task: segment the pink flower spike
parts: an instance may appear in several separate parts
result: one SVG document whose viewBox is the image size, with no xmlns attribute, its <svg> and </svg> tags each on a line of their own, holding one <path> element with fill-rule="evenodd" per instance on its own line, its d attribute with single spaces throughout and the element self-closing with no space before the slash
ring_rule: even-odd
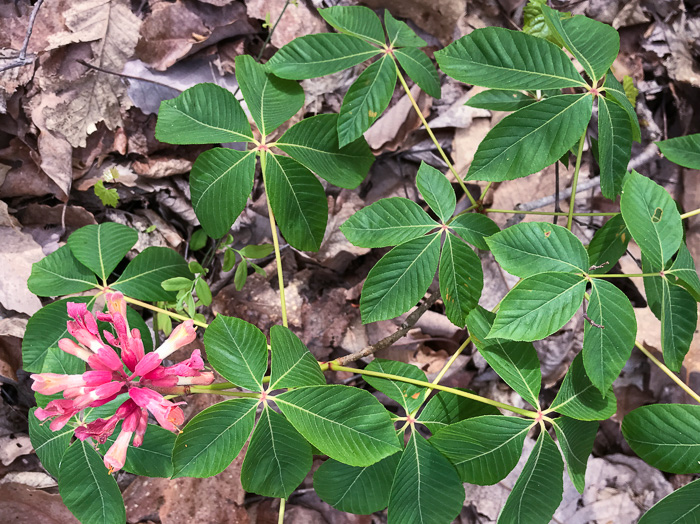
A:
<svg viewBox="0 0 700 524">
<path fill-rule="evenodd" d="M 75 431 L 75 435 L 79 440 L 83 441 L 89 438 L 95 438 L 99 444 L 104 444 L 108 438 L 113 432 L 120 419 L 117 414 L 116 414 L 106 419 L 97 419 L 83 426 L 79 426 Z"/>
<path fill-rule="evenodd" d="M 147 429 L 148 423 L 148 411 L 144 409 L 140 409 L 140 417 L 137 429 L 136 428 L 133 444 L 134 447 L 139 447 L 142 445 L 145 433 Z"/>
<path fill-rule="evenodd" d="M 184 421 L 184 415 L 181 409 L 175 404 L 167 400 L 160 394 L 150 389 L 144 388 L 130 388 L 129 393 L 132 400 L 141 407 L 145 408 L 152 413 L 160 425 L 164 428 L 170 431 L 177 431 L 177 425 L 181 425 Z"/>
<path fill-rule="evenodd" d="M 194 349 L 190 358 L 172 366 L 165 368 L 165 375 L 172 375 L 192 377 L 198 375 L 204 367 L 204 363 L 201 357 L 201 351 L 198 349 Z"/>
<path fill-rule="evenodd" d="M 73 401 L 74 405 L 79 411 L 89 406 L 93 406 L 94 407 L 102 404 L 94 404 L 97 402 L 108 399 L 110 400 L 122 391 L 125 386 L 122 382 L 111 382 L 93 388 L 86 393 L 77 397 Z"/>
<path fill-rule="evenodd" d="M 58 341 L 58 348 L 67 353 L 77 357 L 86 362 L 88 362 L 89 358 L 94 355 L 92 352 L 84 348 L 71 339 L 67 338 L 64 338 Z"/>
<path fill-rule="evenodd" d="M 196 333 L 194 329 L 194 325 L 192 320 L 187 320 L 175 328 L 169 337 L 156 351 L 162 360 L 166 358 L 174 352 L 190 343 L 196 339 Z"/>
<path fill-rule="evenodd" d="M 188 377 L 179 377 L 176 385 L 180 386 L 191 385 L 208 385 L 213 383 L 215 379 L 214 373 L 210 372 L 201 372 L 198 376 Z"/>
<path fill-rule="evenodd" d="M 127 339 L 126 343 L 122 348 L 121 355 L 124 363 L 130 371 L 134 371 L 138 362 L 142 360 L 144 356 L 144 348 L 140 332 L 135 328 L 131 331 L 131 336 Z"/>
<path fill-rule="evenodd" d="M 117 471 L 123 468 L 125 462 L 127 450 L 130 441 L 134 431 L 125 431 L 123 428 L 114 443 L 107 452 L 104 457 L 104 464 L 109 469 L 109 473 Z"/>
<path fill-rule="evenodd" d="M 68 303 L 68 314 L 76 320 L 67 322 L 67 327 L 68 331 L 77 341 L 95 352 L 104 345 L 100 339 L 97 325 L 93 316 L 88 312 L 86 304 L 82 303 Z"/>
<path fill-rule="evenodd" d="M 52 395 L 70 388 L 85 386 L 86 382 L 82 375 L 68 375 L 52 373 L 43 373 L 39 374 L 33 374 L 29 377 L 34 381 L 31 387 L 35 392 L 45 395 Z"/>
<path fill-rule="evenodd" d="M 115 350 L 107 346 L 103 346 L 88 360 L 88 364 L 95 369 L 117 371 L 123 372 L 123 364 Z"/>
<path fill-rule="evenodd" d="M 63 428 L 70 419 L 74 415 L 80 410 L 75 408 L 73 401 L 66 399 L 59 399 L 51 401 L 47 404 L 46 408 L 37 408 L 35 411 L 35 415 L 41 422 L 51 417 L 57 417 L 51 423 L 49 428 L 53 431 L 57 431 Z"/>
</svg>

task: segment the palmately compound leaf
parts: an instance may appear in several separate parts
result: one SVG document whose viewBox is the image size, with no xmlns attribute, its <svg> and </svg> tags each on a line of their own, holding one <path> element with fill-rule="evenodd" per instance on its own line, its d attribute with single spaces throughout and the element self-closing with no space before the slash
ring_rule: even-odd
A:
<svg viewBox="0 0 700 524">
<path fill-rule="evenodd" d="M 591 117 L 592 109 L 592 97 L 587 94 L 582 95 L 562 95 L 550 97 L 525 107 L 507 116 L 491 129 L 479 146 L 472 162 L 467 176 L 467 180 L 499 181 L 513 180 L 539 171 L 559 160 L 584 133 Z"/>
<path fill-rule="evenodd" d="M 97 282 L 94 273 L 78 261 L 73 255 L 69 246 L 65 245 L 36 263 L 32 264 L 31 274 L 27 282 L 27 286 L 31 292 L 39 296 L 60 296 L 89 290 L 97 286 Z"/>
<path fill-rule="evenodd" d="M 205 331 L 203 339 L 208 359 L 213 368 L 225 378 L 238 386 L 257 391 L 263 391 L 262 380 L 268 365 L 268 354 L 266 337 L 257 327 L 239 318 L 229 317 L 219 314 Z"/>
<path fill-rule="evenodd" d="M 341 385 L 316 386 L 296 388 L 273 398 L 282 412 L 297 430 L 315 447 L 322 453 L 343 463 L 355 466 L 368 466 L 401 450 L 400 449 L 389 413 L 368 391 Z"/>
<path fill-rule="evenodd" d="M 230 91 L 213 83 L 202 83 L 189 88 L 176 98 L 163 101 L 159 111 L 155 134 L 159 141 L 172 144 L 210 144 L 251 141 L 253 137 L 247 118 L 239 102 Z"/>
<path fill-rule="evenodd" d="M 526 463 L 524 468 L 514 486 L 498 519 L 498 524 L 544 524 L 549 522 L 561 502 L 563 493 L 563 472 L 564 466 L 560 452 L 548 432 L 542 431 Z"/>
<path fill-rule="evenodd" d="M 332 26 L 343 33 L 360 38 L 381 46 L 385 44 L 385 35 L 379 18 L 372 10 L 367 7 L 361 6 L 335 6 L 324 9 L 319 9 L 319 14 Z"/>
<path fill-rule="evenodd" d="M 267 407 L 263 411 L 251 437 L 241 469 L 241 485 L 246 491 L 269 497 L 288 498 L 304 479 L 311 469 L 313 459 L 311 446 L 295 429 L 284 416 Z"/>
<path fill-rule="evenodd" d="M 174 299 L 175 293 L 163 289 L 161 285 L 163 281 L 176 277 L 193 278 L 187 263 L 181 255 L 172 249 L 158 246 L 153 246 L 147 248 L 134 258 L 127 266 L 117 281 L 110 286 L 114 290 L 120 291 L 125 295 L 135 299 L 149 301 L 166 301 Z"/>
<path fill-rule="evenodd" d="M 611 386 L 605 396 L 595 387 L 587 375 L 583 362 L 582 354 L 580 352 L 574 359 L 550 408 L 552 410 L 574 419 L 587 421 L 596 420 L 605 420 L 614 414 L 617 408 L 616 399 Z"/>
<path fill-rule="evenodd" d="M 183 477 L 205 478 L 222 473 L 238 455 L 253 429 L 257 404 L 257 399 L 240 398 L 220 402 L 202 411 L 189 421 L 183 430 L 177 437 L 172 455 L 172 461 L 174 468 L 174 478 Z"/>
<path fill-rule="evenodd" d="M 292 158 L 276 155 L 267 155 L 265 177 L 266 191 L 278 225 L 287 242 L 299 250 L 318 251 L 324 236 L 328 217 L 328 205 L 324 189 L 313 173 Z"/>
<path fill-rule="evenodd" d="M 418 37 L 412 29 L 406 23 L 395 19 L 387 8 L 384 12 L 384 21 L 390 45 L 394 47 L 423 47 L 428 45 L 422 38 Z"/>
<path fill-rule="evenodd" d="M 84 226 L 70 235 L 67 241 L 72 253 L 79 262 L 92 271 L 104 282 L 138 240 L 138 233 L 133 229 L 121 224 L 110 222 L 100 224 Z"/>
<path fill-rule="evenodd" d="M 690 348 L 696 328 L 698 318 L 696 301 L 684 288 L 670 283 L 666 277 L 652 277 L 660 280 L 662 294 L 661 299 L 661 342 L 665 364 L 673 371 L 680 372 L 684 359 Z"/>
<path fill-rule="evenodd" d="M 339 147 L 337 131 L 338 114 L 322 114 L 302 120 L 286 131 L 275 145 L 322 178 L 337 186 L 353 189 L 363 181 L 375 159 L 364 138 L 360 138 L 344 147 Z"/>
<path fill-rule="evenodd" d="M 641 134 L 639 122 L 634 105 L 630 101 L 624 88 L 617 80 L 610 70 L 608 72 L 605 76 L 605 80 L 603 86 L 605 89 L 606 97 L 611 98 L 620 105 L 627 114 L 630 121 L 632 132 L 632 137 L 634 141 L 640 142 L 641 138 Z"/>
<path fill-rule="evenodd" d="M 34 414 L 37 408 L 32 408 L 29 413 L 28 418 L 29 433 L 31 444 L 40 460 L 43 467 L 53 476 L 57 478 L 62 457 L 71 442 L 74 432 L 74 428 L 69 425 L 65 426 L 60 430 L 54 432 L 49 428 L 49 424 L 42 424 Z"/>
<path fill-rule="evenodd" d="M 366 515 L 385 509 L 388 505 L 391 486 L 400 457 L 397 453 L 369 466 L 363 467 L 350 466 L 332 459 L 326 460 L 315 473 L 313 478 L 314 488 L 320 498 L 338 510 L 355 514 Z"/>
<path fill-rule="evenodd" d="M 232 225 L 244 209 L 253 187 L 256 157 L 253 151 L 246 152 L 222 148 L 214 148 L 201 154 L 195 161 L 190 174 L 190 187 L 193 209 L 207 235 L 213 238 L 220 238 L 227 234 Z"/>
<path fill-rule="evenodd" d="M 393 318 L 406 312 L 422 298 L 433 279 L 437 269 L 440 253 L 440 233 L 416 238 L 395 247 L 388 253 L 371 269 L 363 286 L 360 303 L 360 309 L 363 324 Z"/>
<path fill-rule="evenodd" d="M 450 229 L 465 241 L 483 250 L 489 250 L 486 238 L 501 231 L 494 221 L 481 214 L 475 213 L 468 213 L 456 216 L 449 224 Z"/>
<path fill-rule="evenodd" d="M 640 518 L 637 524 L 654 524 L 662 522 L 666 524 L 696 524 L 698 514 L 700 511 L 700 478 L 684 486 L 667 496 L 656 504 Z"/>
<path fill-rule="evenodd" d="M 500 415 L 498 409 L 493 406 L 462 396 L 442 391 L 438 391 L 436 395 L 432 397 L 421 412 L 417 421 L 426 426 L 433 434 L 447 426 L 471 418 L 487 415 Z M 475 394 L 470 390 L 462 388 L 456 388 L 468 393 Z"/>
<path fill-rule="evenodd" d="M 434 98 L 439 99 L 441 95 L 440 77 L 438 72 L 432 62 L 424 52 L 415 48 L 408 47 L 394 50 L 394 55 L 397 60 L 406 73 L 421 89 Z"/>
<path fill-rule="evenodd" d="M 337 123 L 337 134 L 340 147 L 344 147 L 361 137 L 384 111 L 390 102 L 395 87 L 397 74 L 395 66 L 389 55 L 385 55 L 366 68 L 348 90 L 343 100 Z"/>
<path fill-rule="evenodd" d="M 467 245 L 450 233 L 448 233 L 445 238 L 440 257 L 439 273 L 438 274 L 441 294 L 444 302 L 446 315 L 451 322 L 459 327 L 464 327 L 467 315 L 478 303 L 483 287 L 483 272 L 480 259 L 474 251 Z"/>
<path fill-rule="evenodd" d="M 685 288 L 693 297 L 696 301 L 700 301 L 700 282 L 694 261 L 685 243 L 682 243 L 671 268 L 665 272 L 666 276 L 671 276 L 677 279 L 676 283 Z"/>
<path fill-rule="evenodd" d="M 236 80 L 239 84 L 248 108 L 262 136 L 266 136 L 297 113 L 302 108 L 305 98 L 303 89 L 297 82 L 279 78 L 269 72 L 265 66 L 257 63 L 251 56 L 246 54 L 235 57 Z"/>
<path fill-rule="evenodd" d="M 117 483 L 112 476 L 108 474 L 101 457 L 88 441 L 75 440 L 68 448 L 62 457 L 58 479 L 59 491 L 64 504 L 82 523 L 122 524 L 126 519 L 124 503 Z"/>
<path fill-rule="evenodd" d="M 301 340 L 287 327 L 277 325 L 270 327 L 271 362 L 270 389 L 318 385 L 322 385 L 326 383 L 324 376 L 320 369 L 318 362 Z"/>
<path fill-rule="evenodd" d="M 484 358 L 497 374 L 526 401 L 534 407 L 538 407 L 542 378 L 539 359 L 532 343 L 528 342 L 519 342 L 501 339 L 486 339 L 496 315 L 479 306 L 467 316 L 467 327 L 474 343 Z"/>
<path fill-rule="evenodd" d="M 378 201 L 359 210 L 340 226 L 340 230 L 352 244 L 359 247 L 372 248 L 394 246 L 422 236 L 439 226 L 420 206 L 411 200 L 400 197 L 390 197 Z"/>
<path fill-rule="evenodd" d="M 561 47 L 563 44 L 560 37 L 557 33 L 552 31 L 545 21 L 542 11 L 542 7 L 546 5 L 546 0 L 529 0 L 523 9 L 523 32 L 530 35 L 545 39 Z M 559 18 L 570 18 L 572 13 L 564 13 L 557 11 Z"/>
<path fill-rule="evenodd" d="M 588 458 L 591 454 L 599 425 L 598 421 L 581 421 L 565 417 L 557 417 L 553 422 L 559 445 L 566 460 L 569 476 L 578 491 L 583 494 L 585 484 L 585 475 Z"/>
<path fill-rule="evenodd" d="M 409 413 L 422 404 L 425 392 L 425 388 L 408 383 L 366 375 L 363 375 L 366 382 L 403 406 L 405 411 Z M 428 381 L 425 373 L 416 366 L 402 362 L 375 358 L 366 368 L 366 370 L 388 374 L 397 375 L 415 380 Z"/>
<path fill-rule="evenodd" d="M 605 74 L 617 56 L 620 45 L 620 38 L 618 32 L 611 26 L 581 15 L 562 19 L 560 14 L 543 4 L 542 11 L 546 23 L 551 31 L 557 34 L 566 48 L 582 65 L 594 84 Z"/>
<path fill-rule="evenodd" d="M 507 91 L 495 89 L 490 89 L 471 96 L 465 105 L 472 107 L 498 111 L 514 111 L 535 103 L 537 99 L 521 91 Z"/>
<path fill-rule="evenodd" d="M 634 452 L 650 465 L 665 472 L 681 474 L 700 474 L 700 442 L 697 437 L 700 432 L 700 406 L 679 404 L 656 404 L 637 408 L 626 415 L 622 423 L 622 434 Z"/>
<path fill-rule="evenodd" d="M 411 436 L 402 455 L 395 474 L 390 494 L 387 517 L 390 524 L 415 523 L 435 524 L 452 522 L 460 513 L 464 501 L 465 493 L 462 483 L 455 469 L 446 458 L 421 436 L 416 431 L 412 431 Z"/>
<path fill-rule="evenodd" d="M 266 63 L 271 72 L 279 77 L 288 79 L 299 80 L 319 77 L 327 75 L 355 66 L 380 53 L 380 49 L 361 39 L 346 34 L 325 33 L 308 35 L 297 38 L 283 47 Z"/>
<path fill-rule="evenodd" d="M 571 273 L 551 272 L 542 273 L 523 279 L 504 297 L 491 330 L 487 338 L 503 338 L 511 340 L 531 341 L 543 339 L 557 331 L 572 318 L 582 303 L 587 282 L 584 277 Z"/>
<path fill-rule="evenodd" d="M 423 198 L 432 210 L 444 224 L 451 218 L 454 213 L 456 204 L 456 198 L 455 193 L 450 183 L 447 179 L 441 172 L 422 161 L 416 176 L 416 184 Z"/>
<path fill-rule="evenodd" d="M 435 53 L 438 64 L 443 71 L 453 78 L 464 83 L 498 89 L 556 89 L 570 87 L 586 87 L 585 83 L 566 54 L 554 44 L 536 37 L 504 28 L 489 27 L 476 30 Z"/>
<path fill-rule="evenodd" d="M 620 213 L 609 219 L 594 235 L 587 249 L 591 267 L 588 273 L 593 274 L 603 274 L 609 272 L 616 263 L 626 252 L 631 236 Z"/>
<path fill-rule="evenodd" d="M 648 261 L 655 270 L 662 270 L 665 264 L 677 251 L 681 243 L 683 235 L 682 221 L 675 203 L 667 191 L 648 178 L 633 170 L 626 178 L 620 204 L 621 212 L 626 225 Z"/>
<path fill-rule="evenodd" d="M 700 169 L 700 133 L 678 137 L 656 142 L 660 150 L 665 157 L 672 162 L 690 169 Z"/>
<path fill-rule="evenodd" d="M 516 276 L 523 278 L 546 272 L 558 272 L 577 273 L 586 272 L 589 266 L 588 255 L 581 241 L 567 229 L 561 226 L 543 222 L 527 222 L 517 224 L 489 237 L 486 241 L 498 262 L 504 270 Z"/>
<path fill-rule="evenodd" d="M 614 381 L 619 375 L 629 357 L 634 346 L 637 329 L 636 317 L 630 301 L 622 291 L 611 283 L 600 279 L 593 279 L 591 283 L 590 301 L 586 310 L 587 318 L 584 325 L 583 360 L 587 375 L 593 384 L 605 395 Z"/>
<path fill-rule="evenodd" d="M 438 431 L 430 440 L 433 446 L 449 459 L 457 470 L 463 482 L 481 485 L 492 485 L 504 479 L 517 463 L 522 453 L 524 440 L 534 421 L 515 417 L 496 415 L 488 415 L 468 419 L 448 426 Z"/>
<path fill-rule="evenodd" d="M 607 100 L 603 97 L 598 97 L 598 156 L 600 168 L 601 191 L 605 197 L 614 200 L 621 191 L 624 177 L 627 173 L 627 166 L 630 160 L 632 139 L 632 133 L 628 117 L 623 108 L 611 99 Z"/>
</svg>

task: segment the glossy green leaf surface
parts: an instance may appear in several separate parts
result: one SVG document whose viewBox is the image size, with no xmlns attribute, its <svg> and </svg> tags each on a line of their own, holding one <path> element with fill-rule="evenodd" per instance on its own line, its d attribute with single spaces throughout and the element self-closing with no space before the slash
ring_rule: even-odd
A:
<svg viewBox="0 0 700 524">
<path fill-rule="evenodd" d="M 537 100 L 521 91 L 507 91 L 495 89 L 480 92 L 469 98 L 465 105 L 472 107 L 498 111 L 515 111 L 536 102 Z"/>
<path fill-rule="evenodd" d="M 450 183 L 445 176 L 441 172 L 422 161 L 416 176 L 416 184 L 423 198 L 432 210 L 444 224 L 451 218 L 454 213 L 456 204 L 456 198 L 455 193 Z"/>
<path fill-rule="evenodd" d="M 525 222 L 510 227 L 490 237 L 486 241 L 496 259 L 503 269 L 516 276 L 523 278 L 546 272 L 560 272 L 575 273 L 586 272 L 589 266 L 588 255 L 581 241 L 567 229 L 561 226 L 543 222 Z"/>
<path fill-rule="evenodd" d="M 390 197 L 378 201 L 359 210 L 339 227 L 349 241 L 355 246 L 370 248 L 394 246 L 422 236 L 439 226 L 418 204 L 408 199 L 399 197 Z"/>
<path fill-rule="evenodd" d="M 205 332 L 203 339 L 210 364 L 223 376 L 228 380 L 239 386 L 255 391 L 263 391 L 262 379 L 267 369 L 268 361 L 267 341 L 265 335 L 255 326 L 238 318 L 224 316 L 220 314 L 214 319 Z"/>
<path fill-rule="evenodd" d="M 500 229 L 495 222 L 482 214 L 472 213 L 467 213 L 455 217 L 449 224 L 450 229 L 467 242 L 483 250 L 490 250 L 485 238 L 500 232 Z"/>
<path fill-rule="evenodd" d="M 344 385 L 304 387 L 292 390 L 275 397 L 275 401 L 282 412 L 292 424 L 310 443 L 324 454 L 346 464 L 356 466 L 368 466 L 400 450 L 389 414 L 379 402 L 367 391 L 345 386 Z"/>
<path fill-rule="evenodd" d="M 631 236 L 620 213 L 611 218 L 595 233 L 588 246 L 587 251 L 592 269 L 588 272 L 592 274 L 603 274 L 609 272 L 617 262 L 626 252 Z"/>
<path fill-rule="evenodd" d="M 269 390 L 304 386 L 321 385 L 326 383 L 325 377 L 321 371 L 317 360 L 298 337 L 287 327 L 276 325 L 271 327 L 270 332 L 271 358 L 271 373 Z"/>
<path fill-rule="evenodd" d="M 626 441 L 637 455 L 650 465 L 668 473 L 689 474 L 700 474 L 700 442 L 697 437 L 700 431 L 700 406 L 679 404 L 656 404 L 637 408 L 626 415 L 622 423 L 622 433 Z"/>
<path fill-rule="evenodd" d="M 452 323 L 459 327 L 464 327 L 468 313 L 477 305 L 483 288 L 483 272 L 480 259 L 470 247 L 451 234 L 447 234 L 440 254 L 439 277 L 440 290 L 445 307 L 445 314 Z"/>
<path fill-rule="evenodd" d="M 328 205 L 324 189 L 316 177 L 305 167 L 293 159 L 277 155 L 269 155 L 267 160 L 265 177 L 267 194 L 280 230 L 287 241 L 297 249 L 309 251 L 318 251 L 324 236 L 328 217 Z"/>
<path fill-rule="evenodd" d="M 213 238 L 223 237 L 230 229 L 233 223 L 244 209 L 253 187 L 256 155 L 252 152 L 243 152 L 232 149 L 214 148 L 201 154 L 194 163 L 190 176 L 190 189 L 194 211 L 207 235 Z"/>
<path fill-rule="evenodd" d="M 70 235 L 67 242 L 74 257 L 83 265 L 96 274 L 105 282 L 119 263 L 138 240 L 138 233 L 131 228 L 117 223 L 107 222 L 101 224 L 84 226 Z"/>
<path fill-rule="evenodd" d="M 353 189 L 363 181 L 375 159 L 363 137 L 343 147 L 339 147 L 337 131 L 338 114 L 323 114 L 305 119 L 291 127 L 279 140 L 275 145 L 322 178 L 337 186 Z"/>
<path fill-rule="evenodd" d="M 631 156 L 632 134 L 628 116 L 621 106 L 612 100 L 607 100 L 603 97 L 598 97 L 598 156 L 600 168 L 601 191 L 605 197 L 614 200 L 621 191 L 623 182 Z"/>
<path fill-rule="evenodd" d="M 422 298 L 433 279 L 437 269 L 440 252 L 440 234 L 434 234 L 413 239 L 394 248 L 388 253 L 371 269 L 363 286 L 360 303 L 360 309 L 363 323 L 389 319 L 401 315 L 413 306 Z"/>
<path fill-rule="evenodd" d="M 623 86 L 617 80 L 611 72 L 607 72 L 603 86 L 606 90 L 606 96 L 618 103 L 623 109 L 627 113 L 632 131 L 632 137 L 634 141 L 640 142 L 641 138 L 641 134 L 639 122 L 635 108 L 629 100 Z"/>
<path fill-rule="evenodd" d="M 440 68 L 451 77 L 464 83 L 499 89 L 555 89 L 569 87 L 584 87 L 585 83 L 565 53 L 552 43 L 530 35 L 507 29 L 491 27 L 476 30 L 435 53 Z"/>
<path fill-rule="evenodd" d="M 169 478 L 173 475 L 172 452 L 177 437 L 174 433 L 154 424 L 148 424 L 142 445 L 138 447 L 129 446 L 123 470 L 139 476 L 161 478 Z M 105 453 L 116 440 L 123 425 L 119 424 L 112 435 L 108 438 L 106 443 L 99 446 L 101 452 Z"/>
<path fill-rule="evenodd" d="M 432 62 L 424 52 L 415 48 L 408 47 L 394 50 L 394 55 L 397 60 L 408 76 L 424 91 L 431 96 L 437 99 L 441 98 L 441 92 L 440 77 L 438 72 Z"/>
<path fill-rule="evenodd" d="M 491 129 L 479 146 L 470 167 L 466 179 L 471 180 L 498 181 L 513 180 L 539 171 L 559 160 L 583 134 L 591 117 L 592 109 L 592 97 L 587 95 L 562 95 L 551 97 L 525 107 L 507 116 Z"/>
<path fill-rule="evenodd" d="M 422 38 L 418 37 L 412 29 L 406 23 L 395 19 L 387 8 L 384 12 L 384 21 L 389 42 L 394 47 L 425 47 L 427 44 Z"/>
<path fill-rule="evenodd" d="M 427 427 L 433 434 L 445 427 L 469 418 L 487 415 L 500 415 L 498 409 L 491 405 L 443 391 L 438 391 L 429 401 L 418 417 L 418 421 Z M 462 388 L 456 388 L 473 394 L 473 391 Z"/>
<path fill-rule="evenodd" d="M 133 259 L 127 266 L 119 279 L 110 287 L 129 297 L 140 300 L 151 301 L 170 300 L 174 298 L 175 293 L 164 290 L 160 284 L 165 280 L 176 277 L 193 278 L 186 262 L 180 254 L 169 248 L 153 246 L 147 248 Z"/>
<path fill-rule="evenodd" d="M 694 261 L 685 243 L 682 243 L 671 268 L 664 272 L 666 275 L 677 279 L 676 283 L 684 287 L 693 297 L 696 301 L 700 301 L 700 282 Z"/>
<path fill-rule="evenodd" d="M 585 485 L 585 475 L 588 459 L 592 452 L 594 441 L 596 437 L 599 425 L 598 421 L 581 421 L 566 417 L 559 417 L 554 420 L 553 424 L 561 450 L 565 458 L 570 479 L 579 492 L 583 493 Z"/>
<path fill-rule="evenodd" d="M 343 33 L 363 39 L 378 45 L 385 45 L 385 35 L 379 18 L 372 10 L 367 7 L 361 6 L 335 6 L 324 9 L 319 9 L 319 14 L 332 26 Z"/>
<path fill-rule="evenodd" d="M 523 279 L 504 297 L 491 330 L 487 338 L 503 338 L 511 340 L 533 341 L 545 338 L 558 330 L 571 319 L 581 305 L 583 299 L 587 281 L 581 276 L 571 273 L 552 272 L 539 274 Z"/>
<path fill-rule="evenodd" d="M 595 420 L 605 420 L 614 414 L 617 408 L 616 399 L 611 387 L 604 395 L 595 387 L 586 373 L 581 352 L 574 358 L 550 409 L 573 419 L 588 421 Z"/>
<path fill-rule="evenodd" d="M 426 390 L 422 387 L 407 383 L 389 379 L 364 375 L 363 377 L 368 384 L 380 391 L 403 406 L 405 411 L 409 413 L 421 405 Z M 428 381 L 425 373 L 416 366 L 402 362 L 376 358 L 366 367 L 366 370 L 376 372 L 401 376 L 415 380 Z"/>
<path fill-rule="evenodd" d="M 435 434 L 430 441 L 456 468 L 463 482 L 481 485 L 492 485 L 504 479 L 517 463 L 521 455 L 525 436 L 534 422 L 521 418 L 497 415 L 488 415 L 468 419 L 446 427 Z"/>
<path fill-rule="evenodd" d="M 673 138 L 656 142 L 663 155 L 670 161 L 687 168 L 692 169 L 700 169 L 700 134 L 695 134 Z"/>
<path fill-rule="evenodd" d="M 29 412 L 28 417 L 28 424 L 30 440 L 35 452 L 41 461 L 42 466 L 54 477 L 58 478 L 61 460 L 73 437 L 74 430 L 71 426 L 66 426 L 60 430 L 54 432 L 49 428 L 49 424 L 40 422 L 35 415 L 36 408 L 32 408 Z"/>
<path fill-rule="evenodd" d="M 696 301 L 684 288 L 671 284 L 666 278 L 654 277 L 659 279 L 662 292 L 661 309 L 661 342 L 665 364 L 673 371 L 680 372 L 684 359 L 690 348 L 696 329 L 698 318 Z"/>
<path fill-rule="evenodd" d="M 162 142 L 173 144 L 211 144 L 235 142 L 249 142 L 253 137 L 247 118 L 239 102 L 230 91 L 213 83 L 201 83 L 188 89 L 176 98 L 162 101 L 155 130 L 156 138 Z"/>
<path fill-rule="evenodd" d="M 96 286 L 97 282 L 94 273 L 76 259 L 73 255 L 69 246 L 65 245 L 32 265 L 31 274 L 27 282 L 27 286 L 31 292 L 39 296 L 59 296 L 86 291 Z"/>
<path fill-rule="evenodd" d="M 668 524 L 697 524 L 700 513 L 700 478 L 678 489 L 660 501 L 644 514 L 638 522 L 638 524 L 653 524 L 661 522 Z"/>
</svg>

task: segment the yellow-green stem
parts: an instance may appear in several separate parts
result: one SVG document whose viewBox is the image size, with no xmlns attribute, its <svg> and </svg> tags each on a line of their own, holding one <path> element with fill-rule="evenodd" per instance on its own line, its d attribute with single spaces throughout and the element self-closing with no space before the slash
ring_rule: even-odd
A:
<svg viewBox="0 0 700 524">
<path fill-rule="evenodd" d="M 261 151 L 260 153 L 262 176 L 266 193 L 266 197 L 274 249 L 277 267 L 278 281 L 279 286 L 282 321 L 284 327 L 288 327 L 287 313 L 284 286 L 283 272 L 278 234 L 274 215 L 267 190 L 266 173 L 266 151 Z"/>
<path fill-rule="evenodd" d="M 443 377 L 449 369 L 454 363 L 458 357 L 466 348 L 471 341 L 471 336 L 469 336 L 460 346 L 451 357 L 443 367 L 442 369 L 434 379 L 431 384 L 438 384 Z M 431 392 L 429 388 L 425 393 L 423 400 L 424 403 L 426 401 Z M 411 413 L 412 416 L 417 412 L 420 406 Z"/>
<path fill-rule="evenodd" d="M 192 320 L 195 325 L 206 328 L 210 325 L 208 323 L 195 320 L 189 318 L 189 317 L 175 313 L 169 311 L 139 300 L 133 299 L 129 297 L 125 296 L 124 299 L 127 303 L 129 303 L 157 312 L 162 313 L 172 318 L 183 321 Z"/>
<path fill-rule="evenodd" d="M 283 524 L 284 522 L 284 516 L 286 503 L 286 499 L 282 498 L 280 498 L 280 502 L 278 518 L 278 524 Z"/>
<path fill-rule="evenodd" d="M 572 184 L 570 200 L 567 223 L 567 227 L 570 231 L 572 227 L 574 212 L 576 193 L 581 162 L 586 133 L 585 130 L 579 142 L 578 150 L 576 160 L 574 175 Z"/>
<path fill-rule="evenodd" d="M 538 417 L 538 413 L 506 404 L 464 391 L 424 381 L 412 379 L 397 375 L 389 374 L 336 365 L 333 361 L 326 364 L 328 370 L 335 371 L 344 371 L 358 374 L 371 376 L 413 384 L 422 387 L 443 391 L 467 398 L 515 413 L 534 419 Z"/>
<path fill-rule="evenodd" d="M 692 211 L 682 214 L 681 217 L 682 219 L 686 219 L 700 214 L 700 208 L 699 208 Z"/>
<path fill-rule="evenodd" d="M 412 105 L 422 123 L 441 156 L 456 179 L 462 189 L 470 200 L 471 204 L 476 206 L 477 203 L 468 190 L 464 182 L 457 172 L 439 143 L 432 130 L 425 119 L 416 101 L 412 95 L 408 86 L 395 60 L 394 59 L 398 78 Z"/>
<path fill-rule="evenodd" d="M 224 396 L 238 397 L 245 398 L 260 398 L 261 393 L 249 392 L 227 391 L 218 390 L 214 390 L 204 386 L 191 386 L 189 389 L 190 393 L 209 394 L 216 394 Z"/>
<path fill-rule="evenodd" d="M 628 274 L 590 274 L 589 277 L 592 278 L 624 278 L 647 277 L 661 277 L 660 273 L 656 272 L 657 273 L 650 273 Z"/>
<path fill-rule="evenodd" d="M 635 340 L 635 346 L 647 356 L 654 364 L 691 397 L 700 404 L 700 396 L 687 385 L 674 373 L 661 362 L 639 342 Z"/>
<path fill-rule="evenodd" d="M 496 213 L 540 215 L 549 216 L 569 216 L 569 212 L 556 212 L 534 211 L 530 211 L 510 210 L 486 208 L 483 211 L 487 213 Z M 595 217 L 596 216 L 614 216 L 620 213 L 617 212 L 593 212 L 589 213 L 573 213 L 573 216 Z"/>
</svg>

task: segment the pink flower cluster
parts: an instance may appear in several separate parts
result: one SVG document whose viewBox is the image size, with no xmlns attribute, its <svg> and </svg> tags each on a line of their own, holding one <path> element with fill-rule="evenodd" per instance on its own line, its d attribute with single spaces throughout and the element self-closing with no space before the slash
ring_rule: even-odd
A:
<svg viewBox="0 0 700 524">
<path fill-rule="evenodd" d="M 91 370 L 79 375 L 64 375 L 52 373 L 33 374 L 33 391 L 49 396 L 63 391 L 63 398 L 49 402 L 45 408 L 39 408 L 34 412 L 39 420 L 53 419 L 49 426 L 52 431 L 60 430 L 76 414 L 86 408 L 100 406 L 113 400 L 122 393 L 128 393 L 129 398 L 119 406 L 114 415 L 106 419 L 99 419 L 76 428 L 75 435 L 80 441 L 92 437 L 102 444 L 113 433 L 119 421 L 123 421 L 121 432 L 104 457 L 104 463 L 112 472 L 121 469 L 124 465 L 128 446 L 133 435 L 133 446 L 138 447 L 142 444 L 150 412 L 163 428 L 177 432 L 177 426 L 184 422 L 184 416 L 179 404 L 168 401 L 157 390 L 164 391 L 179 386 L 212 384 L 214 373 L 202 371 L 204 364 L 199 350 L 194 351 L 189 359 L 167 368 L 161 362 L 175 351 L 193 341 L 196 336 L 192 321 L 186 321 L 175 328 L 168 339 L 155 351 L 146 354 L 138 328 L 130 330 L 126 316 L 126 303 L 121 293 L 107 293 L 108 313 L 97 313 L 98 320 L 111 323 L 117 336 L 108 331 L 103 331 L 104 340 L 100 337 L 97 322 L 84 303 L 68 303 L 68 315 L 74 320 L 67 323 L 67 330 L 78 342 L 68 338 L 61 339 L 58 344 L 60 349 L 85 361 Z M 114 350 L 119 347 L 121 356 Z"/>
</svg>

